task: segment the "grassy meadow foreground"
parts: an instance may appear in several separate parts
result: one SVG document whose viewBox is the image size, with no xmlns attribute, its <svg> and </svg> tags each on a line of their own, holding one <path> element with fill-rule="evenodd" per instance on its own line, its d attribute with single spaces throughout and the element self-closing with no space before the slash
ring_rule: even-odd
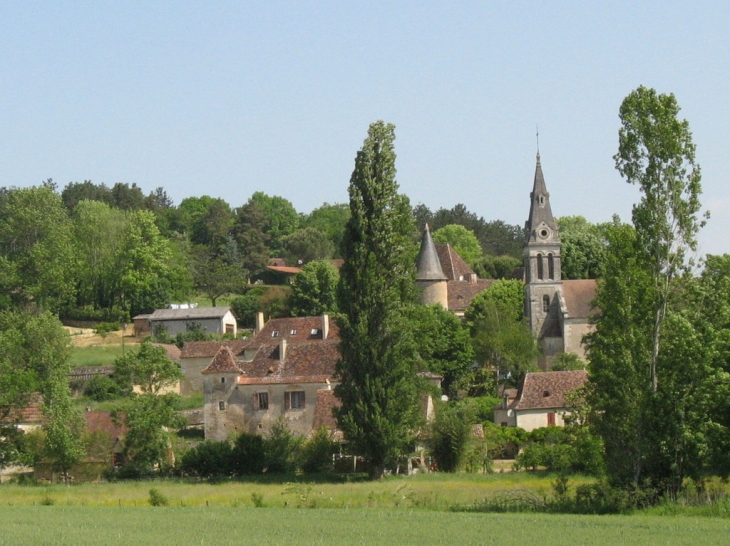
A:
<svg viewBox="0 0 730 546">
<path fill-rule="evenodd" d="M 304 510 L 273 508 L 193 507 L 146 508 L 122 507 L 37 506 L 33 507 L 3 507 L 0 511 L 0 544 L 89 545 L 118 543 L 127 545 L 172 544 L 176 546 L 210 544 L 386 544 L 403 545 L 450 544 L 491 544 L 503 546 L 531 544 L 551 545 L 574 544 L 588 545 L 667 544 L 690 544 L 694 545 L 725 544 L 730 533 L 730 521 L 706 518 L 672 518 L 653 516 L 574 516 L 527 514 L 481 514 L 379 509 L 321 510 Z"/>
<path fill-rule="evenodd" d="M 476 504 L 499 495 L 520 493 L 537 499 L 551 497 L 553 475 L 523 472 L 487 475 L 467 474 L 440 474 L 389 478 L 376 482 L 313 482 L 294 476 L 278 479 L 272 476 L 246 482 L 188 483 L 181 481 L 129 482 L 74 485 L 26 486 L 11 484 L 0 485 L 0 544 L 99 544 L 117 542 L 127 544 L 231 544 L 254 543 L 283 544 L 295 541 L 302 544 L 440 544 L 456 540 L 461 544 L 600 544 L 725 544 L 730 533 L 730 511 L 725 503 L 711 514 L 727 517 L 693 517 L 711 513 L 684 509 L 678 517 L 669 509 L 624 516 L 588 516 L 523 513 L 498 514 L 453 512 L 455 508 Z M 153 507 L 148 503 L 153 487 L 168 500 L 168 506 Z M 571 487 L 593 481 L 589 478 L 573 477 Z"/>
</svg>

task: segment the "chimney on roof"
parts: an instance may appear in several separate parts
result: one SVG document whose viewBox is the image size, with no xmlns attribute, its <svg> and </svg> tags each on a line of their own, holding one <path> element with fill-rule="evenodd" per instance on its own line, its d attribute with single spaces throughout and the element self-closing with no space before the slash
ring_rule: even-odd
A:
<svg viewBox="0 0 730 546">
<path fill-rule="evenodd" d="M 477 274 L 475 273 L 471 273 L 470 276 L 469 280 L 470 284 L 476 284 L 477 282 Z"/>
<path fill-rule="evenodd" d="M 328 338 L 329 328 L 329 318 L 328 314 L 323 314 L 322 319 L 322 339 L 325 340 Z"/>
<path fill-rule="evenodd" d="M 263 312 L 257 312 L 256 315 L 256 333 L 260 333 L 263 328 L 265 324 L 264 320 L 264 316 Z"/>
<path fill-rule="evenodd" d="M 284 361 L 286 357 L 287 346 L 287 342 L 285 338 L 282 338 L 280 343 L 279 350 L 279 359 L 280 361 Z"/>
</svg>

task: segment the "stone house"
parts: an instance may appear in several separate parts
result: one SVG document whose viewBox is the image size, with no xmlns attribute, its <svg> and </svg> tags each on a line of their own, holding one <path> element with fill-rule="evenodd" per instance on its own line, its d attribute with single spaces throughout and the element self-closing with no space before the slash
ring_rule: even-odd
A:
<svg viewBox="0 0 730 546">
<path fill-rule="evenodd" d="M 165 330 L 168 336 L 172 337 L 180 333 L 184 333 L 198 327 L 206 334 L 237 334 L 237 322 L 229 307 L 195 307 L 197 308 L 173 309 L 158 309 L 148 317 L 149 329 L 153 334 L 159 327 Z"/>
<path fill-rule="evenodd" d="M 338 345 L 339 341 L 338 328 L 327 314 L 319 317 L 307 317 L 272 319 L 262 327 L 245 347 L 237 351 L 229 346 L 220 347 L 213 359 L 202 371 L 205 400 L 204 411 L 205 439 L 223 440 L 234 434 L 245 432 L 266 434 L 276 420 L 283 416 L 292 432 L 306 436 L 321 425 L 332 426 L 331 409 L 336 402 L 333 395 L 335 366 L 339 357 Z"/>
<path fill-rule="evenodd" d="M 499 425 L 520 427 L 528 431 L 547 426 L 564 426 L 564 416 L 571 411 L 566 401 L 566 395 L 583 386 L 588 380 L 588 376 L 585 370 L 565 371 L 527 373 L 517 392 L 513 389 L 505 389 L 503 396 L 503 400 L 494 410 L 494 422 Z"/>
<path fill-rule="evenodd" d="M 201 373 L 211 362 L 222 347 L 228 347 L 236 358 L 243 360 L 243 351 L 251 340 L 231 340 L 229 341 L 208 341 L 186 342 L 181 351 L 179 359 L 182 373 L 184 377 L 180 383 L 180 394 L 184 396 L 203 392 L 203 383 L 204 377 Z"/>
</svg>

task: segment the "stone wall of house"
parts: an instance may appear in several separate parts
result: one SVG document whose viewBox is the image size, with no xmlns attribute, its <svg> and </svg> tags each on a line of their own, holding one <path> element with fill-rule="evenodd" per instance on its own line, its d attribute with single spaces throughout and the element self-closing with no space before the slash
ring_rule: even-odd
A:
<svg viewBox="0 0 730 546">
<path fill-rule="evenodd" d="M 593 331 L 593 328 L 587 319 L 566 319 L 564 324 L 565 352 L 577 354 L 581 359 L 586 360 L 586 353 L 585 346 L 582 341 L 584 336 Z"/>
<path fill-rule="evenodd" d="M 421 290 L 420 300 L 421 304 L 426 305 L 439 304 L 446 309 L 448 308 L 448 287 L 447 282 L 443 280 L 431 281 L 425 281 L 421 280 L 416 283 Z"/>
<path fill-rule="evenodd" d="M 204 375 L 204 393 L 205 397 L 204 412 L 204 427 L 205 439 L 220 441 L 226 440 L 231 436 L 244 432 L 244 415 L 243 396 L 237 385 L 238 373 L 219 373 Z"/>
<path fill-rule="evenodd" d="M 555 413 L 555 426 L 564 426 L 563 414 L 567 412 L 563 410 L 549 409 L 535 409 L 533 410 L 517 410 L 515 413 L 515 421 L 517 426 L 522 428 L 529 432 L 535 429 L 548 426 L 548 413 Z"/>
<path fill-rule="evenodd" d="M 180 383 L 180 394 L 184 396 L 198 393 L 202 393 L 204 389 L 203 385 L 204 377 L 200 372 L 209 365 L 212 357 L 202 357 L 200 358 L 180 358 L 181 371 L 184 376 Z"/>
<path fill-rule="evenodd" d="M 312 432 L 317 394 L 317 390 L 329 388 L 325 383 L 250 385 L 234 385 L 227 380 L 236 378 L 235 374 L 211 374 L 205 376 L 204 386 L 205 394 L 204 419 L 205 423 L 205 438 L 219 441 L 227 439 L 230 435 L 245 432 L 264 435 L 269 433 L 272 426 L 280 417 L 284 418 L 290 430 L 296 434 L 307 436 Z M 285 397 L 287 392 L 304 392 L 304 408 L 285 408 Z M 253 405 L 256 393 L 265 393 L 268 398 L 268 409 L 258 409 Z M 225 378 L 227 382 L 221 382 L 221 378 Z"/>
</svg>

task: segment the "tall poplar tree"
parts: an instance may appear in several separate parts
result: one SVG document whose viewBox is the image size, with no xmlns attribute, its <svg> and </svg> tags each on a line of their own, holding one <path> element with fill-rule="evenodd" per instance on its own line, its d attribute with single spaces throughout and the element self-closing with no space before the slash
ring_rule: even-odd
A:
<svg viewBox="0 0 730 546">
<path fill-rule="evenodd" d="M 590 363 L 591 392 L 589 399 L 594 409 L 594 427 L 605 443 L 607 473 L 612 483 L 625 488 L 642 487 L 652 500 L 662 494 L 677 495 L 686 477 L 697 479 L 701 476 L 703 454 L 708 451 L 707 439 L 715 418 L 708 402 L 714 385 L 718 385 L 712 361 L 713 341 L 697 318 L 700 308 L 687 297 L 686 287 L 691 285 L 689 252 L 696 249 L 696 235 L 703 222 L 699 217 L 700 174 L 688 122 L 678 119 L 679 107 L 674 97 L 641 86 L 627 96 L 620 108 L 619 150 L 614 158 L 618 170 L 629 183 L 638 185 L 643 195 L 632 211 L 633 228 L 616 223 L 608 229 L 604 277 L 598 284 L 596 330 L 587 339 Z"/>
<path fill-rule="evenodd" d="M 395 177 L 394 126 L 379 121 L 371 124 L 362 148 L 357 154 L 349 188 L 351 218 L 347 224 L 343 244 L 345 262 L 342 268 L 338 294 L 340 312 L 341 359 L 337 368 L 339 383 L 335 391 L 342 404 L 337 413 L 339 425 L 356 454 L 365 456 L 371 466 L 371 478 L 381 478 L 387 464 L 409 447 L 418 424 L 420 384 L 417 374 L 418 357 L 415 344 L 406 323 L 404 306 L 414 300 L 415 274 L 415 247 L 409 238 L 414 228 L 408 198 L 399 194 Z"/>
</svg>

